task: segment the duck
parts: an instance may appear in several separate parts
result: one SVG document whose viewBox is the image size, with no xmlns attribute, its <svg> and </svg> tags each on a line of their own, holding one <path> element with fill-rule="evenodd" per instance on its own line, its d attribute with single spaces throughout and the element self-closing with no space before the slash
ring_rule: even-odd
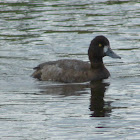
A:
<svg viewBox="0 0 140 140">
<path fill-rule="evenodd" d="M 34 68 L 35 71 L 33 72 L 32 77 L 42 81 L 52 81 L 68 83 L 78 83 L 92 81 L 96 81 L 106 79 L 111 75 L 104 65 L 103 61 L 103 57 L 108 56 L 112 58 L 119 59 L 121 59 L 122 58 L 118 55 L 111 49 L 109 40 L 108 40 L 105 36 L 101 35 L 94 37 L 89 46 L 88 53 L 88 57 L 90 62 L 80 61 L 82 60 L 70 59 L 63 59 L 54 61 L 50 61 L 43 63 L 39 64 L 38 66 Z"/>
</svg>

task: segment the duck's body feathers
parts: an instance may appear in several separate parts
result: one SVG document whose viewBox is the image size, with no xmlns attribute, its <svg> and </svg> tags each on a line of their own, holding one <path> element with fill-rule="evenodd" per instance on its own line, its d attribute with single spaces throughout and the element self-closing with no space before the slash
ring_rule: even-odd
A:
<svg viewBox="0 0 140 140">
<path fill-rule="evenodd" d="M 110 74 L 109 73 L 107 69 L 105 68 L 103 64 L 100 64 L 101 66 L 99 70 L 98 67 L 94 69 L 95 70 L 91 69 L 90 63 L 79 60 L 73 60 L 63 59 L 65 60 L 52 61 L 44 63 L 41 64 L 34 68 L 35 70 L 35 72 L 31 75 L 35 78 L 37 78 L 44 81 L 53 80 L 51 81 L 68 82 L 84 82 L 93 80 L 102 79 L 108 78 Z"/>
</svg>

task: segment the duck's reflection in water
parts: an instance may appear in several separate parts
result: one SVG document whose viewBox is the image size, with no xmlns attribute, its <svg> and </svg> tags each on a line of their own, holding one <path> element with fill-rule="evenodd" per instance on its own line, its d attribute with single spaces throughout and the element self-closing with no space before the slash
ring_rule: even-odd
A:
<svg viewBox="0 0 140 140">
<path fill-rule="evenodd" d="M 88 94 L 88 93 L 85 89 L 89 88 L 90 87 L 89 83 L 80 84 L 78 83 L 69 83 L 65 84 L 57 83 L 53 84 L 55 83 L 47 83 L 45 86 L 46 81 L 43 86 L 39 86 L 39 87 L 41 90 L 40 94 L 41 93 L 42 94 L 55 95 L 57 95 L 55 96 L 60 95 L 60 97 L 73 96 L 78 96 L 84 94 Z"/>
<path fill-rule="evenodd" d="M 100 81 L 96 81 L 98 82 L 91 82 L 90 84 L 91 92 L 90 105 L 89 109 L 92 111 L 91 117 L 105 117 L 110 116 L 111 108 L 110 110 L 111 106 L 110 108 L 110 102 L 105 102 L 104 99 L 104 95 L 106 91 L 106 90 L 109 86 L 111 84 L 106 82 Z"/>
<path fill-rule="evenodd" d="M 48 84 L 40 87 L 42 91 L 41 94 L 58 95 L 62 98 L 68 96 L 79 96 L 83 94 L 88 94 L 89 92 L 87 91 L 90 91 L 85 89 L 90 89 L 91 93 L 90 102 L 89 108 L 92 113 L 91 112 L 90 117 L 105 117 L 110 116 L 111 110 L 111 105 L 110 107 L 111 102 L 107 101 L 104 101 L 104 95 L 106 91 L 107 88 L 109 87 L 110 83 L 103 81 L 95 81 L 97 82 L 92 82 L 84 84 L 52 84 Z"/>
</svg>

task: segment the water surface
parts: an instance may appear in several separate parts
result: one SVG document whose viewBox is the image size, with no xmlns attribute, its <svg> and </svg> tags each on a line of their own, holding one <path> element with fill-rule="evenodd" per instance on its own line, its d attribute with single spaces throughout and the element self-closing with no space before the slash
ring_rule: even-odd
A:
<svg viewBox="0 0 140 140">
<path fill-rule="evenodd" d="M 0 1 L 0 78 L 0 105 L 1 109 L 0 114 L 0 138 L 4 140 L 43 139 L 85 139 L 89 140 L 98 139 L 119 139 L 127 139 L 138 140 L 140 136 L 140 106 L 139 100 L 140 96 L 140 38 L 140 4 L 138 0 L 112 0 L 93 0 L 85 1 L 73 0 L 69 1 L 59 0 L 11 0 Z M 32 68 L 42 62 L 67 58 L 68 59 L 79 59 L 84 61 L 88 61 L 87 52 L 90 41 L 97 35 L 104 35 L 109 39 L 113 50 L 123 58 L 120 60 L 115 60 L 108 57 L 104 58 L 104 62 L 112 77 L 103 82 L 91 83 L 90 82 L 77 84 L 73 83 L 70 84 L 38 81 L 29 76 L 33 73 Z"/>
</svg>

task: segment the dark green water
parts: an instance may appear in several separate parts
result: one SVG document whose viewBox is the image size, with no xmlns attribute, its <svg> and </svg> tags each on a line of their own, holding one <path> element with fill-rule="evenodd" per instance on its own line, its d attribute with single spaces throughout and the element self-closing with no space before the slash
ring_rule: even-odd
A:
<svg viewBox="0 0 140 140">
<path fill-rule="evenodd" d="M 43 140 L 50 139 L 62 140 L 72 139 L 97 140 L 101 139 L 114 140 L 138 140 L 140 136 L 140 74 L 140 1 L 136 0 L 86 0 L 81 1 L 77 0 L 66 1 L 62 0 L 1 0 L 0 3 L 0 108 L 0 138 L 3 140 L 21 140 L 30 139 L 28 140 L 39 139 Z M 30 77 L 33 71 L 32 68 L 42 62 L 67 58 L 72 59 L 79 59 L 84 61 L 88 61 L 87 52 L 90 41 L 97 35 L 104 35 L 109 39 L 113 50 L 123 58 L 120 60 L 115 60 L 108 57 L 104 58 L 104 62 L 111 75 L 109 79 L 103 83 L 94 83 L 70 84 L 38 81 Z"/>
</svg>

